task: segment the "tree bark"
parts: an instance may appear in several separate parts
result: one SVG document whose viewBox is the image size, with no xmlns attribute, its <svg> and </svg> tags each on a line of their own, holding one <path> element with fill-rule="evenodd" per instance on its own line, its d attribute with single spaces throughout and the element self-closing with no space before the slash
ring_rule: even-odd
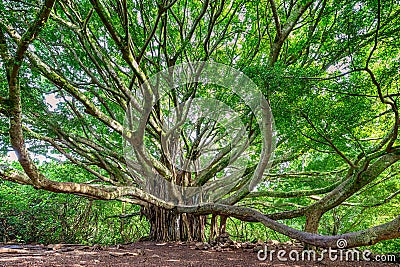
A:
<svg viewBox="0 0 400 267">
<path fill-rule="evenodd" d="M 149 205 L 142 208 L 142 213 L 150 223 L 150 230 L 149 239 L 155 241 L 205 241 L 205 229 L 206 215 L 196 215 L 184 213 L 177 213 L 173 210 L 158 207 L 154 205 Z"/>
<path fill-rule="evenodd" d="M 210 233 L 209 240 L 214 240 L 218 235 L 218 226 L 217 222 L 218 224 L 217 217 L 219 215 L 213 214 L 212 214 L 211 218 L 210 229 Z"/>
<path fill-rule="evenodd" d="M 313 211 L 306 214 L 306 222 L 304 231 L 307 232 L 315 234 L 319 233 L 318 232 L 319 223 L 322 216 L 322 213 L 317 210 L 315 211 Z"/>
</svg>

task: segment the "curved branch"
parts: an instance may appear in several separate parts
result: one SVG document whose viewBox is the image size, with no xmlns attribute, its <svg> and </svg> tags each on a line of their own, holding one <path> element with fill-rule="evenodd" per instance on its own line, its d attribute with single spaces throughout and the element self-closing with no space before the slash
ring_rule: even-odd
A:
<svg viewBox="0 0 400 267">
<path fill-rule="evenodd" d="M 328 193 L 335 189 L 337 186 L 341 184 L 341 181 L 340 181 L 333 184 L 323 188 L 314 189 L 306 190 L 301 190 L 284 192 L 270 191 L 252 192 L 245 197 L 247 198 L 265 197 L 286 198 L 294 198 L 308 196 L 322 194 Z"/>
</svg>

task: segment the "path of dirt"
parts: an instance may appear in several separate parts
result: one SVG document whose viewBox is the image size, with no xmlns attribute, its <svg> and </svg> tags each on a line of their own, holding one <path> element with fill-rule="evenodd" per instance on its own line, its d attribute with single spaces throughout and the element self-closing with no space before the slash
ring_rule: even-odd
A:
<svg viewBox="0 0 400 267">
<path fill-rule="evenodd" d="M 279 267 L 292 266 L 296 267 L 331 266 L 340 267 L 348 266 L 359 267 L 363 266 L 368 267 L 376 266 L 395 267 L 400 267 L 400 263 L 364 262 L 357 261 L 349 262 L 337 260 L 333 262 L 328 259 L 319 262 L 306 260 L 297 262 L 292 261 L 282 262 L 275 258 L 272 263 L 269 259 L 263 261 L 257 260 L 257 248 L 212 248 L 193 243 L 168 243 L 139 242 L 132 244 L 119 246 L 99 247 L 101 246 L 63 245 L 20 245 L 0 244 L 0 267 L 19 266 L 47 266 L 51 267 L 62 266 L 74 267 L 89 266 L 109 267 L 114 266 L 155 266 L 160 267 L 164 266 L 168 267 L 173 266 L 216 266 L 220 267 L 237 266 L 274 266 Z M 288 246 L 285 250 L 289 251 Z"/>
</svg>

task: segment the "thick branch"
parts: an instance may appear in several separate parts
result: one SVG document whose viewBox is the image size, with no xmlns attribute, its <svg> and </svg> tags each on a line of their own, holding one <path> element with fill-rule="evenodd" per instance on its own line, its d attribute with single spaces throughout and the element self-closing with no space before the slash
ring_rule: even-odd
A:
<svg viewBox="0 0 400 267">
<path fill-rule="evenodd" d="M 37 15 L 34 21 L 27 30 L 22 36 L 19 42 L 15 56 L 13 60 L 14 65 L 12 71 L 11 76 L 17 76 L 22 63 L 23 58 L 28 48 L 29 44 L 33 42 L 44 25 L 47 21 L 55 2 L 55 0 L 46 0 L 43 5 L 41 9 Z"/>
<path fill-rule="evenodd" d="M 246 196 L 246 198 L 261 197 L 265 197 L 286 198 L 295 198 L 299 197 L 315 195 L 328 193 L 335 189 L 341 182 L 342 181 L 340 181 L 333 184 L 323 188 L 314 189 L 306 190 L 300 190 L 284 192 L 270 191 L 252 192 Z"/>
<path fill-rule="evenodd" d="M 365 230 L 334 236 L 326 236 L 304 232 L 290 227 L 273 220 L 269 218 L 265 215 L 255 210 L 248 208 L 225 205 L 217 204 L 206 204 L 196 207 L 178 207 L 176 211 L 198 214 L 215 214 L 233 217 L 246 221 L 257 221 L 263 223 L 266 227 L 290 237 L 306 243 L 312 245 L 325 248 L 337 248 L 337 243 L 338 239 L 345 239 L 347 242 L 347 248 L 357 247 L 367 245 L 373 245 L 380 241 L 385 240 L 392 239 L 400 237 L 400 216 L 389 222 Z"/>
</svg>

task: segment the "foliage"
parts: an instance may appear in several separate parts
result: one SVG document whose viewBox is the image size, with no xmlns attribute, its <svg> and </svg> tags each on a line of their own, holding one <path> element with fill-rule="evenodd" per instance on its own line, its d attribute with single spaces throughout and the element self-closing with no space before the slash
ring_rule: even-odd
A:
<svg viewBox="0 0 400 267">
<path fill-rule="evenodd" d="M 56 243 L 105 244 L 110 245 L 133 242 L 144 236 L 148 235 L 148 226 L 145 220 L 136 215 L 139 211 L 139 207 L 134 205 L 114 201 L 108 202 L 93 200 L 68 194 L 58 194 L 35 189 L 29 186 L 20 186 L 7 181 L 0 181 L 0 198 L 2 204 L 0 208 L 0 242 L 14 242 L 47 244 Z M 76 175 L 76 170 L 70 165 L 44 164 L 42 167 L 52 171 L 53 175 L 58 174 L 71 177 Z M 117 217 L 121 214 L 135 214 L 135 216 L 123 218 Z"/>
</svg>

